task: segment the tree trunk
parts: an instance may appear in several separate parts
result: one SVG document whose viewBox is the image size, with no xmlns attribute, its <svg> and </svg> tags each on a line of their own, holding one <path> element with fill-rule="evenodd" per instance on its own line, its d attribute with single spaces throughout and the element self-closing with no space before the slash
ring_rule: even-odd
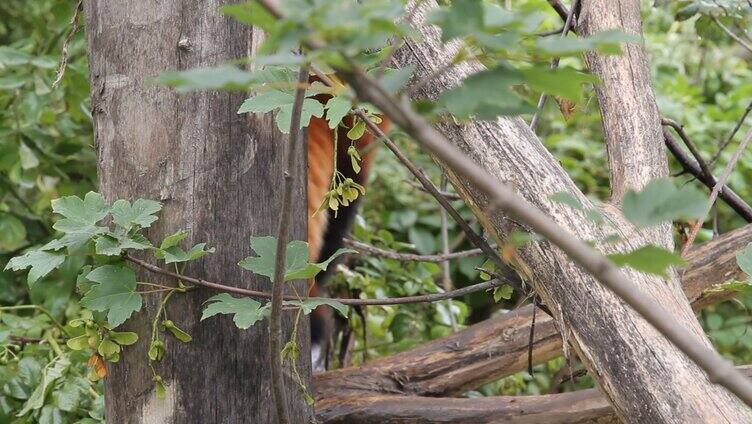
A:
<svg viewBox="0 0 752 424">
<path fill-rule="evenodd" d="M 286 144 L 269 116 L 257 117 L 236 114 L 244 94 L 207 92 L 183 95 L 154 84 L 149 80 L 164 71 L 216 65 L 250 54 L 257 39 L 250 29 L 218 13 L 219 2 L 141 0 L 134 2 L 92 0 L 85 2 L 92 103 L 101 190 L 108 200 L 146 198 L 158 199 L 165 205 L 159 221 L 148 233 L 153 241 L 180 229 L 189 230 L 191 242 L 208 242 L 217 252 L 187 267 L 186 274 L 218 281 L 242 281 L 243 287 L 270 291 L 269 280 L 241 270 L 236 262 L 251 254 L 248 236 L 275 234 L 278 223 L 277 209 L 283 194 L 278 188 L 285 165 Z M 275 423 L 269 380 L 267 322 L 262 322 L 244 331 L 237 329 L 228 317 L 218 317 L 199 323 L 203 303 L 213 292 L 198 290 L 174 296 L 166 308 L 171 319 L 195 338 L 185 345 L 166 335 L 167 353 L 163 360 L 152 365 L 168 386 L 165 398 L 157 398 L 147 357 L 150 326 L 160 296 L 147 295 L 144 310 L 127 323 L 126 329 L 140 333 L 139 343 L 126 350 L 119 363 L 112 366 L 105 387 L 107 421 L 119 423 Z M 295 384 L 286 381 L 291 420 L 296 423 L 308 422 L 311 412 Z M 295 202 L 290 238 L 305 239 L 305 202 Z M 304 197 L 305 150 L 299 156 L 295 196 Z M 308 321 L 300 322 L 298 342 L 302 352 L 308 352 Z M 301 355 L 299 368 L 304 380 L 310 379 L 309 355 Z M 176 284 L 141 273 L 140 281 Z M 283 325 L 288 336 L 292 327 L 293 315 L 285 315 Z"/>
<path fill-rule="evenodd" d="M 623 420 L 636 423 L 687 422 L 752 422 L 752 411 L 724 389 L 710 383 L 703 372 L 634 311 L 550 243 L 542 239 L 518 249 L 515 264 L 531 283 L 554 315 L 566 346 L 572 345 Z M 587 208 L 595 207 L 580 191 L 523 120 L 518 118 L 501 118 L 494 122 L 442 123 L 438 128 L 473 161 L 514 189 L 536 207 L 547 212 L 558 224 L 582 239 L 595 241 L 605 253 L 632 250 L 650 242 L 668 247 L 671 243 L 670 227 L 666 224 L 657 230 L 639 232 L 623 219 L 616 209 L 607 205 L 602 208 L 610 225 L 598 226 L 570 207 L 551 201 L 549 195 L 563 190 L 572 194 Z M 666 174 L 665 156 L 661 151 L 659 159 L 641 160 L 656 152 L 655 143 L 661 143 L 658 118 L 631 108 L 656 111 L 650 86 L 642 76 L 649 74 L 643 56 L 623 56 L 619 66 L 628 66 L 637 76 L 620 83 L 636 85 L 635 89 L 617 95 L 632 96 L 619 113 L 632 119 L 632 114 L 638 114 L 639 125 L 627 125 L 625 131 L 606 131 L 606 135 L 616 134 L 619 139 L 609 142 L 609 153 L 617 140 L 623 157 L 639 156 L 633 163 L 640 175 L 657 176 Z M 411 41 L 394 57 L 400 66 L 416 66 L 416 78 L 423 77 L 452 61 L 457 45 L 444 46 L 435 27 L 425 25 L 427 14 L 435 3 L 427 0 L 418 6 L 412 20 L 418 23 L 422 38 L 418 43 Z M 626 269 L 624 273 L 648 295 L 657 301 L 703 343 L 709 344 L 694 316 L 675 275 L 665 280 Z M 500 243 L 514 231 L 527 231 L 524 226 L 496 211 L 489 211 L 490 202 L 483 192 L 445 167 L 454 185 L 492 236 Z M 418 93 L 418 97 L 436 98 L 441 92 L 460 83 L 465 77 L 482 69 L 478 63 L 461 63 L 444 73 Z M 639 27 L 639 0 L 616 2 L 604 1 L 596 2 L 601 14 L 590 13 L 591 21 L 623 11 L 626 22 L 617 27 L 633 33 Z M 615 231 L 622 239 L 618 246 L 598 244 Z M 598 74 L 602 68 L 593 68 L 602 81 L 613 76 L 608 73 Z M 626 183 L 639 187 L 646 178 Z M 643 143 L 634 141 L 643 135 L 651 138 Z M 613 119 L 604 118 L 604 126 Z"/>
</svg>

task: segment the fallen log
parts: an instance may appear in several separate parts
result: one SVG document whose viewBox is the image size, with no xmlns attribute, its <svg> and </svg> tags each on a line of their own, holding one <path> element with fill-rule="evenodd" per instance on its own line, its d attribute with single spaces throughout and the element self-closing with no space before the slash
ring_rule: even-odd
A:
<svg viewBox="0 0 752 424">
<path fill-rule="evenodd" d="M 502 423 L 509 424 L 616 424 L 620 422 L 608 401 L 596 388 L 578 391 L 550 395 L 528 396 L 500 396 L 477 398 L 441 398 L 376 394 L 371 395 L 347 394 L 338 398 L 330 398 L 316 403 L 316 416 L 319 422 L 327 424 L 437 424 L 441 423 L 468 424 Z M 747 365 L 738 368 L 748 376 L 752 376 L 752 366 Z"/>
<path fill-rule="evenodd" d="M 353 391 L 400 395 L 425 396 L 453 396 L 519 371 L 526 368 L 532 308 L 530 305 L 474 325 L 452 335 L 426 343 L 405 352 L 377 359 L 359 367 L 330 371 L 314 375 L 314 387 L 317 399 L 321 401 L 331 398 L 337 399 L 344 391 Z M 752 224 L 725 234 L 690 251 L 687 257 L 688 265 L 681 273 L 682 287 L 695 310 L 733 297 L 734 291 L 707 292 L 712 288 L 727 281 L 743 278 L 743 274 L 736 264 L 735 253 L 752 241 Z M 562 355 L 562 341 L 552 319 L 539 311 L 536 321 L 533 349 L 533 360 L 536 365 Z"/>
</svg>

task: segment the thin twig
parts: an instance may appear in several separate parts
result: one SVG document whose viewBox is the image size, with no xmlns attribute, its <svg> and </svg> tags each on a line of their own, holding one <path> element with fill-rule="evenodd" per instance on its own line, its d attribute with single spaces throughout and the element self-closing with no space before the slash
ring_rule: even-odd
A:
<svg viewBox="0 0 752 424">
<path fill-rule="evenodd" d="M 715 162 L 721 155 L 725 149 L 732 141 L 736 134 L 743 124 L 749 114 L 752 110 L 752 100 L 746 108 L 741 118 L 737 122 L 734 128 L 726 139 L 719 148 L 718 152 L 711 158 L 709 162 L 709 166 L 712 166 Z"/>
<path fill-rule="evenodd" d="M 712 172 L 710 171 L 709 167 L 689 137 L 684 130 L 683 125 L 682 125 L 671 119 L 662 117 L 661 122 L 662 125 L 671 127 L 675 130 L 699 165 L 702 172 L 706 177 L 712 176 Z"/>
<path fill-rule="evenodd" d="M 449 192 L 445 190 L 440 190 L 440 194 L 450 200 L 463 200 L 462 197 L 455 193 Z M 429 192 L 420 184 L 413 181 L 406 180 L 405 182 L 412 187 L 424 192 L 427 193 Z"/>
<path fill-rule="evenodd" d="M 483 254 L 482 249 L 472 249 L 463 251 L 434 255 L 423 255 L 408 253 L 404 253 L 383 249 L 372 245 L 347 238 L 343 238 L 344 245 L 361 252 L 373 255 L 401 261 L 429 262 L 434 263 L 441 263 L 450 260 L 478 256 Z"/>
<path fill-rule="evenodd" d="M 561 34 L 563 31 L 563 26 L 561 27 L 556 29 L 534 34 L 538 37 L 544 37 Z"/>
<path fill-rule="evenodd" d="M 713 175 L 705 176 L 697 163 L 690 158 L 679 145 L 679 144 L 668 131 L 666 128 L 663 128 L 664 143 L 685 171 L 691 174 L 695 177 L 702 183 L 712 190 L 717 181 Z M 752 207 L 727 186 L 724 186 L 719 195 L 732 209 L 748 222 L 752 222 Z"/>
<path fill-rule="evenodd" d="M 413 96 L 417 92 L 419 91 L 428 84 L 432 82 L 437 78 L 450 70 L 460 62 L 452 62 L 438 68 L 415 83 L 407 87 L 404 91 L 405 95 L 409 97 Z"/>
<path fill-rule="evenodd" d="M 547 0 L 550 6 L 553 8 L 563 21 L 566 21 L 570 13 L 566 6 L 559 0 Z M 576 27 L 576 22 L 574 22 L 570 31 L 574 32 Z"/>
<path fill-rule="evenodd" d="M 75 8 L 75 10 L 70 22 L 71 28 L 63 42 L 60 61 L 55 79 L 52 84 L 52 89 L 56 89 L 64 77 L 69 57 L 68 51 L 70 42 L 78 30 L 79 27 L 78 22 L 78 17 L 83 8 L 83 0 L 79 0 Z"/>
<path fill-rule="evenodd" d="M 446 211 L 442 208 L 440 211 L 440 234 L 442 253 L 445 256 L 451 253 L 449 244 L 447 216 Z M 444 260 L 441 264 L 442 272 L 442 286 L 445 291 L 448 292 L 452 291 L 453 287 L 450 271 L 450 264 L 448 260 Z M 447 310 L 449 317 L 452 330 L 456 332 L 457 330 L 457 325 L 455 317 L 452 311 L 452 301 L 447 301 Z M 442 172 L 440 184 L 440 191 L 445 192 L 447 188 L 447 177 L 445 172 Z"/>
<path fill-rule="evenodd" d="M 302 107 L 306 92 L 305 88 L 297 88 L 292 109 L 292 115 L 288 146 L 287 165 L 284 175 L 284 188 L 283 199 L 280 209 L 280 216 L 276 250 L 275 269 L 272 290 L 269 332 L 270 364 L 273 399 L 276 407 L 278 424 L 286 424 L 290 423 L 288 411 L 281 355 L 282 349 L 282 314 L 286 252 L 287 241 L 291 219 L 291 211 L 292 195 L 296 173 L 296 164 L 298 147 L 301 131 L 301 117 Z M 298 82 L 302 84 L 307 83 L 309 76 L 308 65 L 302 65 L 299 73 Z"/>
<path fill-rule="evenodd" d="M 569 31 L 573 26 L 575 14 L 578 6 L 579 0 L 573 0 L 571 9 L 567 15 L 564 25 L 561 31 L 560 37 L 562 38 L 566 37 Z M 530 128 L 534 131 L 540 119 L 540 116 L 545 105 L 545 104 L 548 97 L 546 92 L 542 92 L 538 100 L 535 114 L 533 116 L 530 123 Z M 559 64 L 560 58 L 556 57 L 551 61 L 550 69 L 553 70 L 557 68 Z M 550 2 L 554 7 L 553 3 Z"/>
<path fill-rule="evenodd" d="M 692 245 L 698 233 L 709 213 L 719 193 L 724 186 L 726 181 L 732 172 L 737 162 L 749 143 L 752 139 L 752 129 L 750 129 L 745 136 L 725 168 L 723 173 L 711 192 L 710 198 L 704 216 L 695 223 L 692 228 L 685 244 L 682 249 L 681 255 L 684 256 Z"/>
<path fill-rule="evenodd" d="M 715 16 L 711 16 L 714 22 L 728 35 L 741 46 L 749 52 L 752 53 L 752 46 L 751 46 L 727 27 Z"/>
<path fill-rule="evenodd" d="M 502 286 L 509 283 L 497 279 L 493 279 L 488 281 L 468 286 L 448 292 L 391 298 L 373 299 L 329 298 L 329 299 L 347 306 L 375 306 L 428 303 L 461 297 L 466 295 L 491 289 Z M 126 254 L 122 258 L 153 273 L 169 277 L 209 289 L 251 297 L 265 299 L 271 299 L 271 293 L 243 288 L 223 283 L 213 282 L 176 273 L 159 267 Z M 282 295 L 283 300 L 305 301 L 311 299 L 320 299 L 315 297 L 303 297 L 287 295 Z"/>
</svg>

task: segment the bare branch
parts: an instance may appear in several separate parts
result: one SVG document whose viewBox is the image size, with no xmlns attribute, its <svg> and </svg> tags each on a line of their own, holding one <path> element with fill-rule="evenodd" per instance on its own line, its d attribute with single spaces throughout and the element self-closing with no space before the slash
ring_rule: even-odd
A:
<svg viewBox="0 0 752 424">
<path fill-rule="evenodd" d="M 752 47 L 745 41 L 733 32 L 727 27 L 715 16 L 711 16 L 714 22 L 729 36 L 741 46 L 746 50 L 752 54 Z"/>
<path fill-rule="evenodd" d="M 57 88 L 64 77 L 68 62 L 68 51 L 70 42 L 78 30 L 79 29 L 78 20 L 79 15 L 83 8 L 83 0 L 79 0 L 76 5 L 70 23 L 71 27 L 63 42 L 62 50 L 57 72 L 56 77 L 51 86 L 53 89 Z"/>
<path fill-rule="evenodd" d="M 491 289 L 508 284 L 508 282 L 496 279 L 486 281 L 447 292 L 423 295 L 399 297 L 395 298 L 372 299 L 330 298 L 347 306 L 376 306 L 405 304 L 428 303 L 461 297 L 466 295 Z M 272 295 L 268 292 L 246 289 L 229 284 L 213 282 L 180 274 L 163 269 L 157 266 L 125 254 L 124 259 L 154 273 L 174 278 L 178 280 L 214 290 L 246 296 L 265 299 L 271 299 Z M 312 297 L 283 295 L 282 300 L 299 300 L 316 299 Z"/>
<path fill-rule="evenodd" d="M 449 423 L 457 424 L 504 423 L 530 424 L 535 423 L 558 424 L 596 423 L 601 424 L 618 424 L 622 422 L 601 392 L 596 388 L 558 394 L 521 396 L 497 396 L 473 398 L 443 398 L 393 395 L 388 394 L 370 395 L 359 393 L 343 393 L 338 397 L 316 402 L 316 416 L 322 423 L 397 424 L 426 424 Z M 746 377 L 752 377 L 752 367 L 748 365 L 735 368 Z"/>
<path fill-rule="evenodd" d="M 698 180 L 711 189 L 716 185 L 717 181 L 713 175 L 707 176 L 700 168 L 698 164 L 685 154 L 675 139 L 664 128 L 663 132 L 665 145 L 681 165 L 685 171 L 695 176 Z M 724 186 L 721 190 L 719 197 L 725 201 L 728 205 L 748 222 L 752 222 L 752 207 L 748 204 L 732 190 L 728 186 Z"/>
<path fill-rule="evenodd" d="M 709 165 L 713 166 L 712 165 L 720 156 L 725 149 L 732 141 L 736 134 L 743 124 L 749 114 L 752 110 L 752 100 L 746 108 L 741 118 L 737 122 L 734 128 L 726 139 L 719 148 L 718 152 L 713 156 L 709 162 Z"/>
<path fill-rule="evenodd" d="M 361 242 L 347 238 L 344 238 L 345 245 L 361 252 L 396 260 L 403 261 L 431 262 L 439 263 L 455 259 L 478 256 L 483 254 L 482 249 L 473 249 L 464 251 L 449 253 L 444 253 L 436 255 L 425 255 L 397 252 L 380 248 Z"/>
<path fill-rule="evenodd" d="M 692 244 L 697 235 L 721 190 L 724 186 L 739 159 L 749 143 L 752 139 L 752 129 L 750 129 L 745 136 L 727 165 L 724 171 L 712 190 L 706 211 L 703 217 L 696 222 L 693 226 L 686 242 L 682 250 L 682 255 L 686 254 L 689 248 Z"/>
<path fill-rule="evenodd" d="M 462 200 L 461 196 L 455 193 L 449 192 L 441 189 L 440 194 L 450 200 Z M 431 194 L 420 184 L 409 180 L 405 182 L 412 187 L 422 191 Z"/>
<path fill-rule="evenodd" d="M 273 398 L 277 413 L 277 423 L 282 424 L 289 424 L 289 420 L 281 355 L 282 349 L 282 312 L 287 238 L 291 219 L 290 208 L 296 169 L 295 164 L 296 152 L 300 143 L 301 127 L 301 113 L 306 90 L 303 85 L 307 83 L 309 76 L 308 66 L 303 65 L 300 69 L 298 79 L 300 86 L 296 89 L 292 112 L 291 125 L 289 129 L 289 136 L 287 160 L 287 167 L 284 174 L 284 195 L 280 210 L 280 217 L 276 248 L 275 269 L 272 289 L 269 334 L 269 360 L 271 372 L 271 381 Z"/>
<path fill-rule="evenodd" d="M 702 172 L 706 177 L 712 176 L 712 173 L 694 144 L 684 130 L 683 125 L 682 125 L 671 119 L 662 117 L 661 122 L 662 125 L 671 127 L 675 130 L 699 165 Z"/>
</svg>

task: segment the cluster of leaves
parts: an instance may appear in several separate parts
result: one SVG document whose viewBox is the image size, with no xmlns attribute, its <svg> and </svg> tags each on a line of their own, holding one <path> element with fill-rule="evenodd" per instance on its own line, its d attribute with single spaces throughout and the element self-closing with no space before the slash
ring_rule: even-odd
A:
<svg viewBox="0 0 752 424">
<path fill-rule="evenodd" d="M 142 308 L 144 295 L 151 293 L 165 293 L 154 317 L 148 355 L 149 361 L 159 361 L 164 357 L 167 346 L 160 333 L 169 333 L 182 343 L 189 343 L 193 338 L 167 317 L 167 302 L 174 293 L 185 293 L 188 288 L 180 281 L 176 287 L 137 281 L 135 272 L 123 260 L 128 251 L 139 250 L 151 252 L 155 258 L 173 266 L 179 273 L 186 262 L 197 260 L 214 251 L 201 242 L 185 251 L 180 244 L 189 234 L 185 231 L 179 231 L 164 238 L 159 245 L 153 245 L 141 232 L 155 222 L 162 205 L 155 201 L 139 199 L 132 203 L 120 199 L 109 205 L 99 193 L 89 192 L 83 197 L 69 196 L 51 201 L 53 211 L 62 216 L 53 226 L 62 236 L 8 261 L 6 268 L 18 271 L 28 269 L 27 284 L 31 287 L 41 283 L 53 271 L 65 266 L 69 259 L 82 256 L 90 258 L 90 266 L 78 261 L 76 284 L 82 296 L 79 303 L 84 309 L 64 327 L 57 325 L 66 341 L 65 345 L 73 351 L 93 351 L 88 361 L 92 368 L 88 375 L 90 380 L 95 381 L 107 375 L 105 362 L 118 362 L 123 347 L 137 343 L 139 334 L 114 330 Z M 218 314 L 232 314 L 237 327 L 245 329 L 269 315 L 269 306 L 249 298 L 235 298 L 225 293 L 209 298 L 202 320 Z M 312 278 L 327 267 L 331 261 L 349 250 L 341 249 L 325 262 L 308 263 L 308 243 L 300 241 L 287 243 L 284 282 Z M 271 237 L 251 237 L 251 246 L 258 256 L 245 258 L 238 264 L 243 268 L 272 279 L 275 267 L 277 238 Z M 347 317 L 347 308 L 333 299 L 285 300 L 284 305 L 299 309 L 307 315 L 319 305 L 328 304 Z M 47 366 L 56 371 L 51 381 L 58 380 L 70 365 L 69 355 L 58 346 L 55 359 Z M 154 373 L 157 394 L 163 394 L 165 389 L 161 376 Z M 157 289 L 148 292 L 143 286 Z M 29 411 L 24 407 L 21 416 Z M 15 354 L 7 348 L 8 354 Z"/>
<path fill-rule="evenodd" d="M 51 234 L 52 217 L 51 199 L 70 194 L 82 194 L 93 188 L 96 178 L 95 153 L 92 147 L 92 133 L 84 36 L 82 31 L 72 37 L 68 47 L 69 59 L 65 74 L 54 89 L 62 41 L 69 31 L 75 3 L 44 0 L 31 2 L 10 0 L 0 2 L 0 269 L 13 256 L 24 249 L 45 243 Z M 62 356 L 55 350 L 66 351 L 64 332 L 57 325 L 65 326 L 69 320 L 80 318 L 81 311 L 74 293 L 77 271 L 85 260 L 77 256 L 66 261 L 56 270 L 43 278 L 44 283 L 29 287 L 21 276 L 10 271 L 0 272 L 0 423 L 102 423 L 104 410 L 100 384 L 88 380 L 87 355 L 73 351 Z"/>
</svg>

